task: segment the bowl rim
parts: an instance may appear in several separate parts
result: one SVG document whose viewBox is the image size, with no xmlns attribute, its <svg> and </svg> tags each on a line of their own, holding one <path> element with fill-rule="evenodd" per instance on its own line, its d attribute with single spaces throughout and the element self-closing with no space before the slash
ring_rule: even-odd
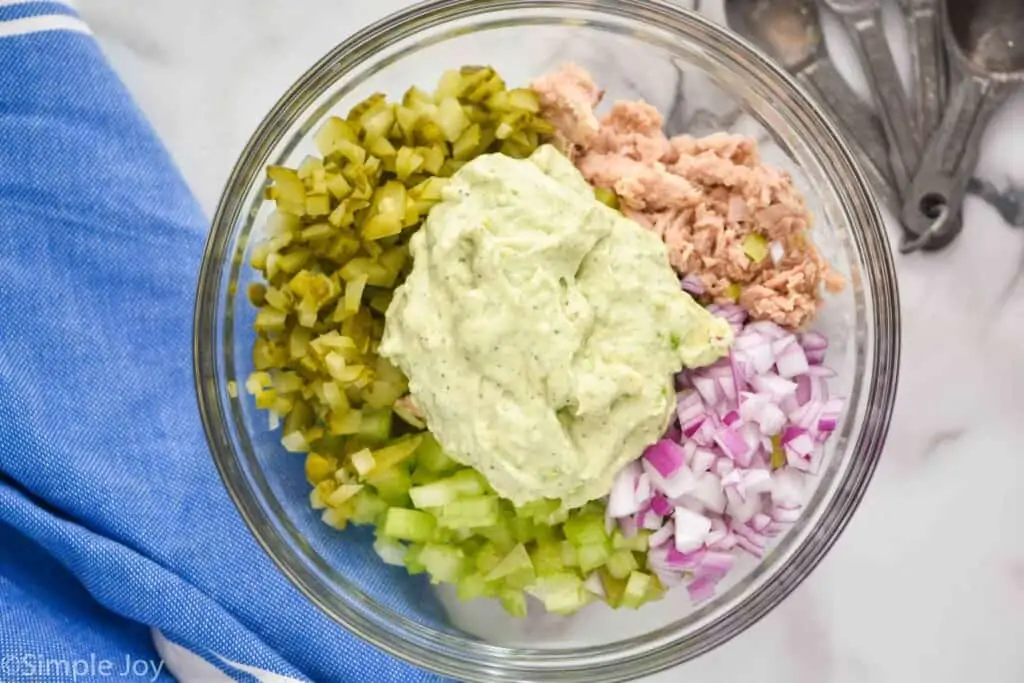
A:
<svg viewBox="0 0 1024 683">
<path fill-rule="evenodd" d="M 666 669 L 719 646 L 761 619 L 799 585 L 833 545 L 860 502 L 878 462 L 891 417 L 898 379 L 900 336 L 898 288 L 892 256 L 880 214 L 862 171 L 830 120 L 789 74 L 747 41 L 709 19 L 664 0 L 446 0 L 427 0 L 387 16 L 341 42 L 296 80 L 262 120 L 234 166 L 220 198 L 203 255 L 196 290 L 193 349 L 195 387 L 203 428 L 220 476 L 251 533 L 286 577 L 317 607 L 348 630 L 376 646 L 415 665 L 465 680 L 593 680 L 596 672 L 605 680 L 625 680 Z M 865 228 L 852 234 L 860 267 L 870 274 L 875 329 L 887 331 L 882 348 L 873 348 L 871 373 L 879 382 L 868 387 L 862 428 L 850 450 L 858 452 L 858 461 L 850 464 L 828 504 L 823 506 L 813 533 L 806 535 L 768 583 L 701 629 L 699 642 L 680 638 L 660 644 L 654 652 L 624 652 L 618 657 L 593 657 L 582 663 L 568 661 L 563 651 L 526 650 L 465 642 L 468 652 L 441 647 L 429 638 L 400 638 L 348 605 L 327 605 L 320 593 L 279 554 L 282 539 L 269 520 L 263 502 L 251 489 L 239 485 L 245 480 L 239 456 L 226 434 L 228 421 L 221 405 L 216 345 L 220 291 L 226 251 L 243 211 L 242 199 L 251 187 L 251 168 L 262 165 L 270 151 L 282 142 L 285 132 L 304 116 L 310 105 L 333 84 L 359 66 L 368 54 L 449 22 L 516 10 L 546 10 L 566 8 L 637 21 L 692 38 L 703 32 L 700 41 L 712 41 L 750 61 L 769 80 L 789 94 L 808 120 L 804 123 L 821 132 L 828 152 L 827 165 L 839 172 L 852 206 L 851 224 Z M 506 652 L 529 653 L 529 662 L 510 659 Z"/>
</svg>

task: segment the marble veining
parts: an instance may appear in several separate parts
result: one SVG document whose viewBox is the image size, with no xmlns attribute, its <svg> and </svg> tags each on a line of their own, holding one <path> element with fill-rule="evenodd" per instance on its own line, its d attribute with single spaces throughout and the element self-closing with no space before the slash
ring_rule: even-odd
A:
<svg viewBox="0 0 1024 683">
<path fill-rule="evenodd" d="M 904 342 L 899 395 L 885 454 L 862 506 L 828 557 L 786 602 L 739 638 L 679 669 L 648 679 L 647 683 L 759 681 L 809 683 L 1020 682 L 1024 676 L 1024 556 L 1024 459 L 1024 231 L 1013 228 L 1024 223 L 1024 96 L 1011 98 L 987 131 L 973 189 L 964 206 L 964 234 L 945 252 L 896 257 L 901 290 Z M 229 169 L 262 115 L 299 74 L 337 42 L 366 23 L 407 5 L 407 1 L 240 0 L 125 3 L 121 0 L 80 0 L 79 6 L 113 64 L 166 143 L 207 212 L 212 212 Z M 709 102 L 690 108 L 699 85 L 659 70 L 646 78 L 676 78 L 673 101 L 653 103 L 666 108 L 672 131 L 699 129 L 724 121 L 743 126 L 742 116 Z M 829 44 L 841 70 L 863 95 L 863 81 L 840 37 Z M 721 0 L 703 0 L 701 10 L 721 22 Z M 906 56 L 898 52 L 899 67 L 906 73 Z M 643 93 L 643 82 L 622 84 Z M 897 238 L 900 228 L 890 223 L 890 237 Z M 898 39 L 901 28 L 889 26 Z"/>
</svg>

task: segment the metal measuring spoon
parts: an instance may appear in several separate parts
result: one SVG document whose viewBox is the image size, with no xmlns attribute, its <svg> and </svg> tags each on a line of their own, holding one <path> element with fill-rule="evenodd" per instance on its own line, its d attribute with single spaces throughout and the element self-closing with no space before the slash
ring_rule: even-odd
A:
<svg viewBox="0 0 1024 683">
<path fill-rule="evenodd" d="M 941 121 L 946 93 L 946 62 L 941 33 L 940 1 L 936 0 L 899 0 L 908 33 L 913 85 L 913 105 L 918 143 L 925 145 Z"/>
<path fill-rule="evenodd" d="M 920 150 L 912 121 L 911 111 L 882 24 L 881 0 L 824 0 L 825 4 L 841 17 L 852 39 L 865 71 L 889 147 L 891 167 L 897 190 L 901 193 L 907 187 L 917 168 Z"/>
<path fill-rule="evenodd" d="M 815 0 L 724 0 L 727 25 L 755 44 L 789 71 L 823 104 L 846 135 L 847 141 L 859 159 L 879 200 L 898 213 L 899 201 L 890 177 L 887 146 L 880 124 L 868 106 L 863 103 L 835 68 L 827 53 Z"/>
<path fill-rule="evenodd" d="M 1020 0 L 945 0 L 943 16 L 943 34 L 948 47 L 951 68 L 954 78 L 947 109 L 938 129 L 925 150 L 920 167 L 905 197 L 902 215 L 904 226 L 918 238 L 913 242 L 928 249 L 940 248 L 953 240 L 963 227 L 961 220 L 949 220 L 938 229 L 935 219 L 943 214 L 959 218 L 960 209 L 978 158 L 981 136 L 995 111 L 1024 80 L 1024 3 Z"/>
</svg>

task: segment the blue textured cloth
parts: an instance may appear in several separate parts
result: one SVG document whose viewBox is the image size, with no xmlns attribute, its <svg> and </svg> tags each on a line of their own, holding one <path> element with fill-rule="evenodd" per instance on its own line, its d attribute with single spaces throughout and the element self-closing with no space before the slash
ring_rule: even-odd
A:
<svg viewBox="0 0 1024 683">
<path fill-rule="evenodd" d="M 0 681 L 107 681 L 127 667 L 129 679 L 171 680 L 150 639 L 151 627 L 238 680 L 256 680 L 225 662 L 241 663 L 302 680 L 367 682 L 440 680 L 373 649 L 328 619 L 292 588 L 255 543 L 223 489 L 208 452 L 197 413 L 191 376 L 191 318 L 194 289 L 207 223 L 168 156 L 72 10 L 60 3 L 26 2 L 0 7 Z"/>
</svg>

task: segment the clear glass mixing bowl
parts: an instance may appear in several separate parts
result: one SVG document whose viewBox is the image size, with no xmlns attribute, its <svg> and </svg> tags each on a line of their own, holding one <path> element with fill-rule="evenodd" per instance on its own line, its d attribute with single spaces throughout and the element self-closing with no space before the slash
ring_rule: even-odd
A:
<svg viewBox="0 0 1024 683">
<path fill-rule="evenodd" d="M 232 172 L 216 214 L 199 277 L 195 325 L 195 371 L 200 409 L 213 454 L 228 490 L 257 539 L 292 582 L 330 616 L 371 643 L 418 665 L 464 681 L 568 681 L 627 680 L 661 670 L 706 652 L 749 627 L 787 596 L 823 558 L 859 503 L 878 460 L 890 418 L 897 381 L 899 330 L 897 287 L 888 242 L 864 179 L 831 123 L 786 74 L 741 39 L 695 14 L 656 0 L 436 0 L 389 17 L 343 42 L 300 78 L 263 120 Z M 285 453 L 248 396 L 229 396 L 229 380 L 241 386 L 250 372 L 253 312 L 243 293 L 257 275 L 248 266 L 250 248 L 268 210 L 262 199 L 267 163 L 296 165 L 311 148 L 311 133 L 329 112 L 343 112 L 376 90 L 396 98 L 412 83 L 430 88 L 444 69 L 469 64 L 491 64 L 512 84 L 521 84 L 568 59 L 586 66 L 607 91 L 606 100 L 644 98 L 664 111 L 670 133 L 702 134 L 725 129 L 759 137 L 766 160 L 790 170 L 806 194 L 817 219 L 813 237 L 852 285 L 830 300 L 815 326 L 833 340 L 829 361 L 839 372 L 832 391 L 849 397 L 847 412 L 829 446 L 820 481 L 803 517 L 759 564 L 751 560 L 707 603 L 693 609 L 684 589 L 636 612 L 615 612 L 597 603 L 572 618 L 532 614 L 525 620 L 514 620 L 487 602 L 461 605 L 423 580 L 379 563 L 370 546 L 371 536 L 358 530 L 333 531 L 309 507 L 302 457 Z"/>
</svg>

